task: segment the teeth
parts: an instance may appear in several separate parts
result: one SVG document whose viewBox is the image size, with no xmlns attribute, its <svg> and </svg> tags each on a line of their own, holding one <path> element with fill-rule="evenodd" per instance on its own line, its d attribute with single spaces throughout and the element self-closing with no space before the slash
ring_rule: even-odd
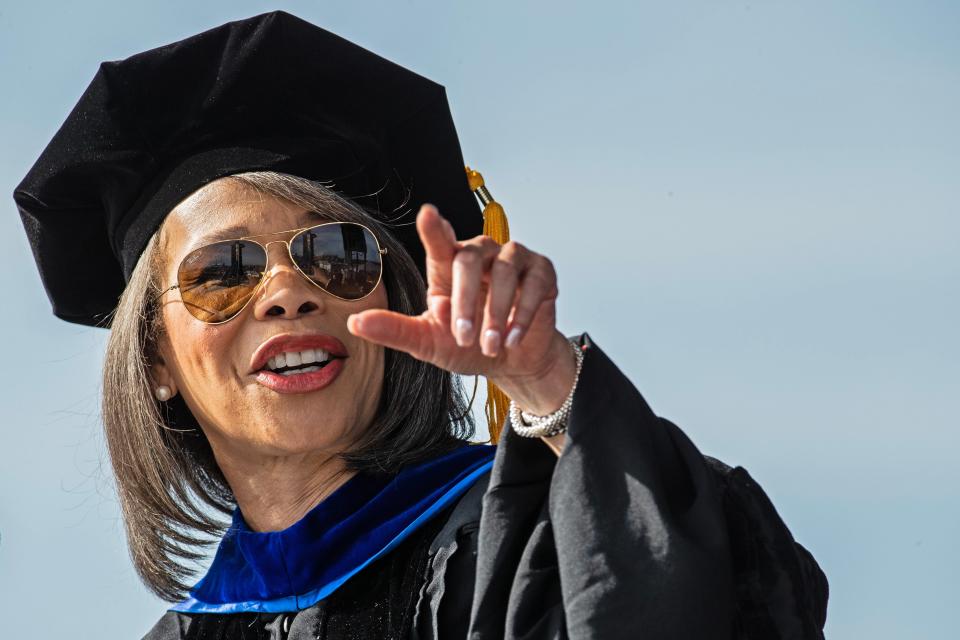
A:
<svg viewBox="0 0 960 640">
<path fill-rule="evenodd" d="M 287 376 L 295 375 L 300 374 L 307 373 L 315 371 L 318 371 L 322 368 L 318 366 L 310 366 L 303 368 L 299 369 L 280 372 L 280 375 Z"/>
<path fill-rule="evenodd" d="M 322 363 L 330 360 L 330 355 L 327 351 L 320 349 L 309 349 L 299 352 L 288 352 L 276 355 L 270 358 L 267 363 L 267 369 L 275 370 L 287 367 L 296 367 L 313 363 Z M 302 369 L 297 372 L 302 372 L 306 369 Z"/>
</svg>

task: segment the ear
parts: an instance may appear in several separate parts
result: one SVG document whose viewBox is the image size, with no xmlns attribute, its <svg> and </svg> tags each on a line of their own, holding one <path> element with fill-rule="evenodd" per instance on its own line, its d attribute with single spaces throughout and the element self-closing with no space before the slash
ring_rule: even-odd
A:
<svg viewBox="0 0 960 640">
<path fill-rule="evenodd" d="M 162 402 L 168 400 L 177 394 L 177 386 L 174 378 L 166 362 L 162 353 L 162 348 L 158 345 L 151 358 L 150 373 L 155 397 Z"/>
</svg>

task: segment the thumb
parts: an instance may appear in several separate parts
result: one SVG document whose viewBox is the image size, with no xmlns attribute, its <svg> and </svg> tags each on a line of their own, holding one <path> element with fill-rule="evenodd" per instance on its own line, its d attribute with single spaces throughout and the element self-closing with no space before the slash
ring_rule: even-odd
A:
<svg viewBox="0 0 960 640">
<path fill-rule="evenodd" d="M 408 316 L 404 314 L 382 309 L 371 309 L 359 313 L 350 315 L 347 320 L 347 329 L 355 336 L 392 349 L 403 351 L 420 360 L 429 359 L 430 329 L 428 320 L 422 316 Z"/>
</svg>

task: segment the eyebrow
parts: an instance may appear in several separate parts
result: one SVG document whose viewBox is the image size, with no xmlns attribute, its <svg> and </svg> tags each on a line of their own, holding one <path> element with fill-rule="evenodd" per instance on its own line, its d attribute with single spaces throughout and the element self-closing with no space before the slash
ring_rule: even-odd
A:
<svg viewBox="0 0 960 640">
<path fill-rule="evenodd" d="M 201 236 L 193 243 L 196 248 L 208 244 L 224 240 L 229 240 L 249 236 L 250 232 L 249 228 L 245 225 L 237 225 L 215 230 Z"/>
<path fill-rule="evenodd" d="M 226 240 L 233 240 L 248 237 L 259 237 L 262 235 L 270 235 L 270 233 L 264 234 L 251 234 L 248 226 L 244 225 L 235 225 L 211 231 L 199 237 L 193 245 L 195 249 L 209 244 Z M 319 211 L 312 210 L 308 210 L 301 215 L 301 225 L 292 229 L 305 228 L 330 221 L 323 217 Z M 287 229 L 276 232 L 281 233 Z"/>
</svg>

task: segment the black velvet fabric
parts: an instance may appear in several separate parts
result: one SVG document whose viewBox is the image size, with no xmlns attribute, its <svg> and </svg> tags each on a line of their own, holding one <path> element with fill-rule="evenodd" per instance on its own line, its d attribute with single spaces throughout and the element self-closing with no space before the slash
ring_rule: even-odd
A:
<svg viewBox="0 0 960 640">
<path fill-rule="evenodd" d="M 325 613 L 331 599 L 298 613 L 288 631 L 269 635 L 273 619 L 253 622 L 270 638 L 354 637 L 317 634 L 306 621 L 323 617 L 329 634 L 346 632 L 336 625 L 347 624 L 357 638 L 403 637 L 412 640 L 561 640 L 565 639 L 822 640 L 829 586 L 813 556 L 796 541 L 759 485 L 740 467 L 733 468 L 701 454 L 676 425 L 655 415 L 634 386 L 584 333 L 585 359 L 573 406 L 564 451 L 558 459 L 543 443 L 504 431 L 488 481 L 480 480 L 454 507 L 426 547 L 394 551 L 394 567 L 408 567 L 416 597 L 401 589 L 391 596 L 391 607 L 409 607 L 407 615 L 394 614 L 411 626 L 385 636 L 375 621 L 362 622 L 359 611 L 377 607 L 381 592 L 362 586 L 373 577 L 358 574 L 352 599 L 338 600 L 343 617 L 338 623 Z M 182 614 L 167 614 L 149 640 L 184 639 Z"/>
<path fill-rule="evenodd" d="M 219 177 L 251 170 L 275 170 L 326 182 L 333 188 L 392 222 L 409 223 L 422 202 L 432 202 L 452 221 L 460 237 L 472 237 L 483 230 L 480 208 L 467 183 L 461 151 L 443 87 L 329 32 L 286 13 L 278 11 L 223 25 L 189 38 L 118 61 L 103 63 L 84 94 L 13 194 L 56 316 L 78 323 L 106 326 L 124 285 L 151 235 L 171 209 L 192 192 Z M 395 233 L 420 265 L 424 253 L 413 225 L 396 226 Z"/>
</svg>

